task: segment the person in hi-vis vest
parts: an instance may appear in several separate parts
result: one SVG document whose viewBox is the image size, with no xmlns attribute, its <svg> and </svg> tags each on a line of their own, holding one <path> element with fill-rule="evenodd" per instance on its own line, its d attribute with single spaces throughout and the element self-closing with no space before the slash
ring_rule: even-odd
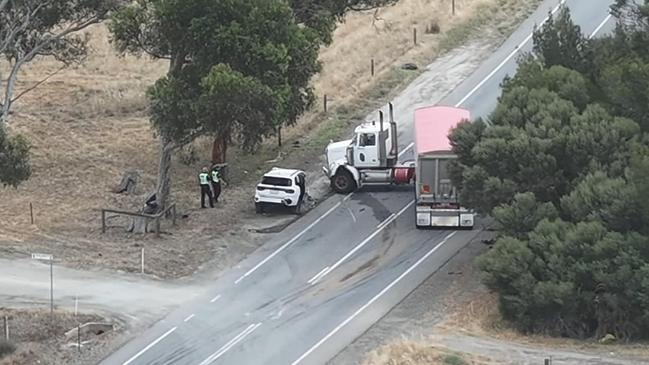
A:
<svg viewBox="0 0 649 365">
<path fill-rule="evenodd" d="M 202 171 L 199 175 L 199 182 L 201 189 L 201 208 L 206 208 L 205 203 L 205 197 L 207 196 L 209 200 L 210 207 L 214 208 L 212 197 L 212 193 L 210 187 L 210 178 L 207 167 L 203 167 Z"/>
<path fill-rule="evenodd" d="M 220 170 L 216 167 L 214 167 L 211 173 L 212 177 L 211 181 L 213 192 L 213 198 L 215 203 L 218 203 L 218 199 L 221 193 Z"/>
</svg>

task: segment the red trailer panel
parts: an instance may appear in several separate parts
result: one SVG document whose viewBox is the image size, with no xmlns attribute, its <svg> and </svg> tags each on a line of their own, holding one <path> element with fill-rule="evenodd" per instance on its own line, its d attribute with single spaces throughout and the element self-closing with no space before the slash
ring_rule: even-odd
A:
<svg viewBox="0 0 649 365">
<path fill-rule="evenodd" d="M 470 115 L 469 111 L 458 108 L 443 106 L 433 106 L 429 107 L 420 108 L 415 111 L 415 152 L 417 155 L 429 153 L 442 152 L 451 152 L 451 146 L 448 137 L 449 132 L 461 122 L 470 119 Z"/>
<path fill-rule="evenodd" d="M 473 226 L 473 214 L 460 206 L 456 188 L 452 185 L 448 168 L 450 164 L 456 157 L 452 152 L 452 148 L 448 136 L 452 129 L 462 122 L 470 119 L 469 111 L 458 108 L 443 106 L 435 106 L 416 109 L 415 114 L 416 190 L 416 217 L 417 227 L 464 227 L 469 228 Z"/>
</svg>

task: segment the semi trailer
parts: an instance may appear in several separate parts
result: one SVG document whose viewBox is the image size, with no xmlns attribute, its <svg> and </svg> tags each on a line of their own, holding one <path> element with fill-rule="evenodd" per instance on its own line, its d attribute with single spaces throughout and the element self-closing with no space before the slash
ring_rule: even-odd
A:
<svg viewBox="0 0 649 365">
<path fill-rule="evenodd" d="M 443 106 L 434 106 L 416 109 L 414 118 L 416 169 L 415 186 L 416 206 L 416 228 L 429 227 L 454 227 L 471 229 L 474 224 L 474 213 L 460 205 L 458 191 L 450 180 L 449 167 L 451 162 L 458 157 L 453 152 L 448 136 L 452 129 L 462 122 L 470 120 L 470 113 L 466 110 L 458 108 Z"/>
</svg>

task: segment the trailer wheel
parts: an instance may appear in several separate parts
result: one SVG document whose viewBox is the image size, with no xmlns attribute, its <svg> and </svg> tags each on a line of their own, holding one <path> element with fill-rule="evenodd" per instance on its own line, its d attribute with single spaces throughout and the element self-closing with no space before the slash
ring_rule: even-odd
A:
<svg viewBox="0 0 649 365">
<path fill-rule="evenodd" d="M 356 183 L 353 178 L 351 174 L 347 171 L 341 168 L 334 176 L 331 180 L 331 187 L 336 193 L 347 194 L 355 190 L 356 188 Z"/>
</svg>

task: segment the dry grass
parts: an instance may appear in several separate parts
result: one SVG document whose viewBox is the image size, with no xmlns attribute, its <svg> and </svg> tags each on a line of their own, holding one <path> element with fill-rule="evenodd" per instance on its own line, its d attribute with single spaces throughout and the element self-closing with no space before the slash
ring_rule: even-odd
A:
<svg viewBox="0 0 649 365">
<path fill-rule="evenodd" d="M 231 244 L 223 232 L 241 228 L 242 222 L 254 215 L 250 198 L 251 188 L 259 173 L 271 166 L 263 161 L 276 158 L 278 151 L 274 140 L 266 141 L 257 154 L 242 154 L 234 147 L 230 153 L 234 185 L 224 191 L 221 208 L 197 213 L 196 173 L 209 157 L 209 139 L 202 139 L 193 144 L 200 159 L 190 164 L 173 161 L 174 198 L 184 212 L 190 215 L 171 236 L 161 240 L 126 235 L 123 230 L 114 229 L 107 235 L 101 235 L 98 208 L 108 207 L 134 210 L 139 208 L 146 193 L 153 189 L 157 172 L 158 144 L 146 116 L 145 89 L 166 72 L 167 63 L 129 56 L 119 58 L 111 47 L 105 27 L 100 25 L 90 29 L 93 51 L 84 65 L 62 71 L 19 101 L 10 122 L 10 131 L 28 136 L 32 143 L 32 178 L 15 189 L 0 187 L 0 253 L 23 257 L 36 250 L 56 253 L 67 265 L 85 268 L 101 266 L 126 271 L 137 271 L 140 246 L 144 244 L 149 252 L 151 273 L 163 277 L 189 276 L 196 268 L 213 258 L 226 264 L 250 252 L 259 243 L 250 243 L 247 237 L 239 237 Z M 322 50 L 323 72 L 313 82 L 319 95 L 327 94 L 334 109 L 327 117 L 316 110 L 304 116 L 298 125 L 285 131 L 285 141 L 302 141 L 300 149 L 284 148 L 296 152 L 278 164 L 314 170 L 325 141 L 344 132 L 359 114 L 411 80 L 418 72 L 402 72 L 398 67 L 405 62 L 428 63 L 447 49 L 460 45 L 476 32 L 503 33 L 512 28 L 539 0 L 457 0 L 457 15 L 451 18 L 449 2 L 445 0 L 401 0 L 397 5 L 379 11 L 375 16 L 373 12 L 353 14 L 336 31 L 333 44 Z M 23 90 L 59 68 L 55 62 L 39 60 L 30 65 L 21 73 L 18 88 Z M 141 176 L 137 194 L 131 197 L 114 195 L 110 191 L 126 170 L 138 170 Z M 374 57 L 377 72 L 373 78 L 369 75 L 369 60 Z M 424 34 L 433 23 L 440 28 L 439 34 Z M 29 202 L 34 205 L 35 225 L 30 224 Z M 412 43 L 412 27 L 418 28 L 418 46 Z M 111 220 L 111 225 L 117 225 L 120 220 Z"/>
<path fill-rule="evenodd" d="M 450 310 L 450 315 L 437 328 L 440 332 L 460 333 L 528 345 L 535 347 L 546 347 L 556 349 L 564 349 L 574 351 L 601 351 L 614 352 L 623 356 L 628 356 L 638 358 L 649 358 L 649 347 L 647 343 L 621 344 L 600 344 L 595 340 L 575 340 L 564 338 L 558 338 L 539 335 L 524 334 L 516 330 L 511 324 L 504 320 L 498 309 L 498 300 L 496 294 L 484 292 L 468 302 L 459 304 Z"/>
<path fill-rule="evenodd" d="M 371 352 L 364 361 L 362 365 L 488 365 L 497 363 L 486 358 L 454 352 L 442 347 L 431 346 L 422 341 L 408 341 L 404 340 L 399 342 L 383 346 Z"/>
<path fill-rule="evenodd" d="M 9 323 L 10 342 L 16 345 L 16 350 L 13 354 L 0 359 L 0 365 L 17 365 L 40 364 L 45 365 L 83 363 L 86 356 L 90 356 L 106 338 L 113 337 L 115 333 L 82 338 L 82 341 L 89 341 L 82 345 L 82 354 L 80 355 L 76 347 L 66 346 L 65 333 L 83 323 L 102 321 L 102 317 L 89 314 L 81 314 L 75 315 L 64 312 L 55 312 L 52 318 L 49 311 L 35 310 L 19 310 L 0 308 L 0 318 L 8 317 Z M 4 336 L 4 327 L 0 332 Z"/>
<path fill-rule="evenodd" d="M 486 0 L 456 0 L 456 15 L 452 17 L 450 1 L 436 0 L 401 0 L 398 5 L 382 9 L 377 12 L 363 13 L 353 13 L 346 17 L 345 22 L 336 30 L 333 45 L 323 50 L 320 57 L 324 65 L 322 73 L 314 79 L 314 86 L 320 95 L 326 94 L 335 98 L 335 102 L 348 101 L 360 95 L 374 84 L 375 80 L 388 73 L 397 65 L 407 62 L 430 60 L 431 51 L 439 47 L 440 41 L 446 37 L 450 29 L 476 16 L 475 11 L 498 1 Z M 437 34 L 428 34 L 425 30 L 435 24 L 441 31 Z M 371 59 L 375 59 L 375 76 L 371 77 L 370 66 Z M 417 29 L 417 46 L 413 41 L 413 29 Z"/>
</svg>

